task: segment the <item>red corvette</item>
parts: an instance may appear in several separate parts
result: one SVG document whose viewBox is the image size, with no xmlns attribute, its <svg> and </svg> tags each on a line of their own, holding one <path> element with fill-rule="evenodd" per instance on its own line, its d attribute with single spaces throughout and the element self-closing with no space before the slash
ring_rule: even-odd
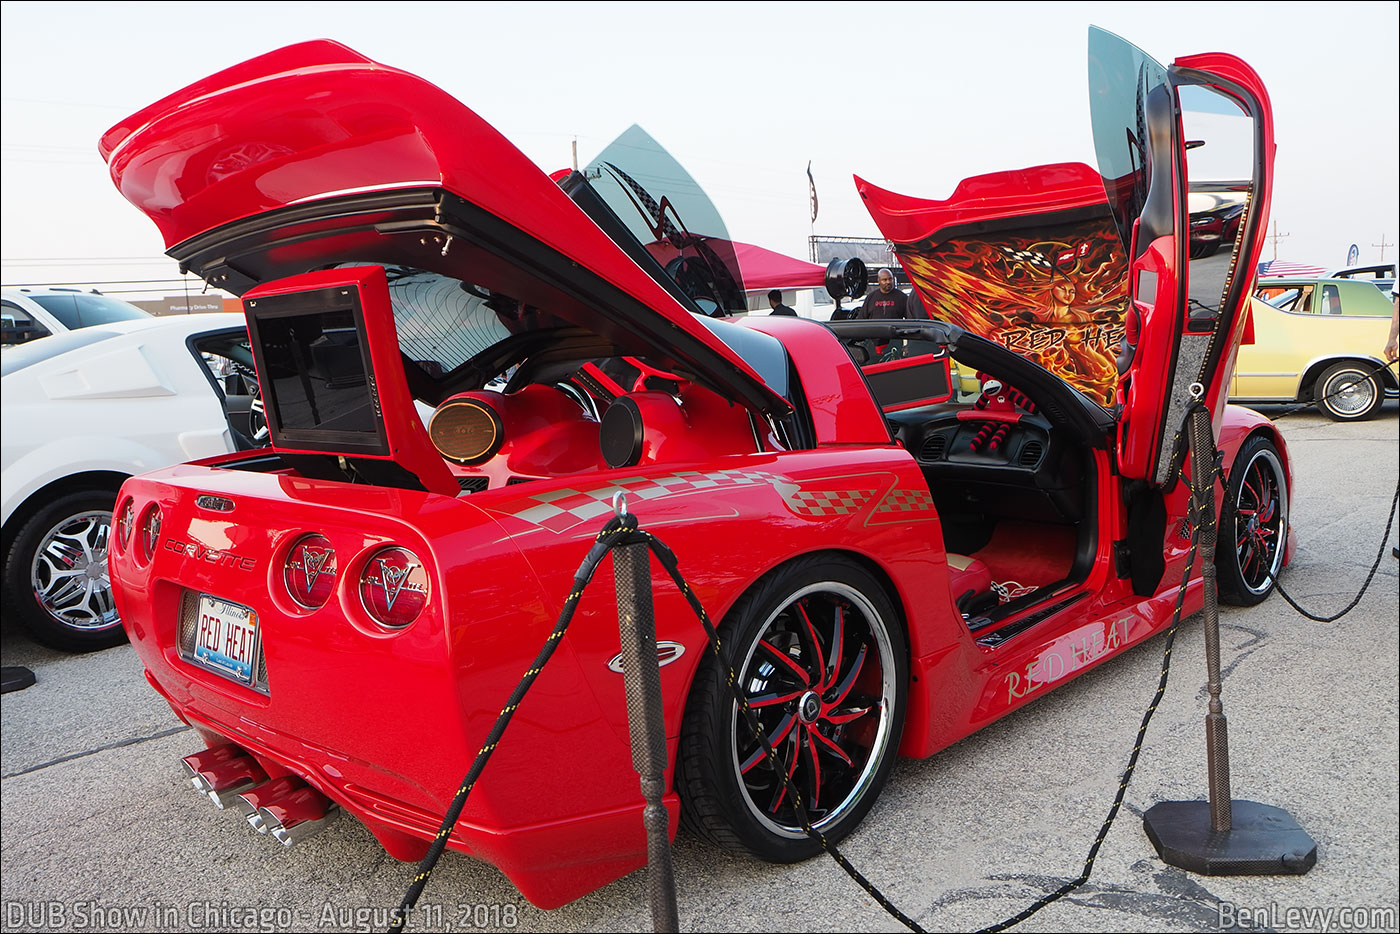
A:
<svg viewBox="0 0 1400 934">
<path fill-rule="evenodd" d="M 1165 69 L 1115 37 L 1093 31 L 1089 49 L 1101 174 L 1083 165 L 1055 166 L 972 179 L 949 202 L 922 202 L 860 186 L 936 320 L 820 323 L 798 318 L 715 318 L 744 300 L 722 226 L 687 175 L 635 128 L 587 169 L 552 180 L 471 111 L 425 81 L 325 40 L 292 46 L 226 70 L 159 101 L 107 132 L 100 145 L 119 190 L 159 226 L 173 258 L 243 298 L 273 446 L 130 479 L 120 492 L 110 565 L 119 608 L 150 683 L 210 747 L 186 760 L 196 787 L 290 843 L 339 807 L 362 821 L 397 859 L 421 858 L 478 746 L 555 620 L 580 561 L 622 489 L 643 526 L 663 539 L 722 631 L 745 690 L 828 838 L 849 834 L 873 804 L 897 754 L 926 757 L 1159 631 L 1169 622 L 1190 541 L 1179 431 L 1193 396 L 1212 408 L 1226 467 L 1218 564 L 1227 598 L 1260 601 L 1290 553 L 1288 454 L 1268 420 L 1223 402 L 1250 295 L 1245 278 L 1212 284 L 1212 302 L 1188 303 L 1186 167 L 1178 92 L 1209 92 L 1250 119 L 1255 168 L 1233 269 L 1254 269 L 1267 217 L 1273 145 L 1267 97 L 1254 72 L 1230 55 L 1196 55 Z M 587 592 L 561 648 L 528 695 L 451 835 L 449 846 L 497 865 L 535 905 L 557 907 L 639 867 L 646 857 L 640 798 L 629 750 L 612 581 L 601 576 Z M 741 731 L 699 624 L 661 574 L 655 583 L 673 815 L 717 843 L 783 862 L 813 855 L 774 769 Z M 1187 613 L 1202 603 L 1199 576 L 1186 595 Z"/>
</svg>

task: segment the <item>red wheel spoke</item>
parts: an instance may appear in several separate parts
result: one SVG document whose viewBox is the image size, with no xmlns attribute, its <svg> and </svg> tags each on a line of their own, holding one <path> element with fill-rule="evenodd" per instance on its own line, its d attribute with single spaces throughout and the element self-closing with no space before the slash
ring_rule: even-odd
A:
<svg viewBox="0 0 1400 934">
<path fill-rule="evenodd" d="M 821 779 L 821 771 L 815 742 L 812 737 L 817 731 L 810 727 L 805 730 L 806 746 L 810 761 L 810 793 L 811 799 L 808 807 L 814 811 L 819 805 L 819 799 Z"/>
<path fill-rule="evenodd" d="M 805 693 L 804 689 L 781 694 L 774 692 L 770 692 L 746 698 L 747 705 L 751 708 L 759 708 L 775 705 L 796 699 Z"/>
<path fill-rule="evenodd" d="M 850 766 L 854 765 L 853 761 L 847 753 L 843 750 L 831 739 L 820 732 L 820 730 L 813 729 L 809 731 L 809 736 L 816 740 L 822 749 L 844 761 L 846 765 Z"/>
<path fill-rule="evenodd" d="M 871 707 L 867 707 L 858 709 L 843 711 L 831 711 L 822 718 L 827 722 L 834 725 L 842 725 L 851 722 L 864 716 L 877 708 Z"/>
<path fill-rule="evenodd" d="M 789 736 L 798 721 L 795 715 L 788 712 L 768 736 L 768 745 L 775 749 Z M 767 754 L 765 749 L 761 743 L 758 749 L 747 758 L 740 766 L 740 771 L 745 774 L 765 759 Z"/>
<path fill-rule="evenodd" d="M 793 741 L 789 744 L 787 776 L 790 781 L 794 774 L 800 747 L 799 743 L 801 730 L 793 737 Z M 781 805 L 786 793 L 788 783 L 779 780 L 778 791 L 768 809 L 770 813 L 775 813 Z"/>
<path fill-rule="evenodd" d="M 825 656 L 815 628 L 810 619 L 803 601 L 799 601 L 796 605 L 805 631 L 812 644 L 816 659 L 815 669 L 820 681 L 820 674 L 826 667 Z"/>
<path fill-rule="evenodd" d="M 760 640 L 758 646 L 777 666 L 781 670 L 790 676 L 798 679 L 804 687 L 810 687 L 812 683 L 811 676 L 793 659 L 785 652 L 781 651 L 766 640 Z"/>
<path fill-rule="evenodd" d="M 831 661 L 824 673 L 820 690 L 824 692 L 830 689 L 835 681 L 840 670 L 843 655 L 842 648 L 844 640 L 844 619 L 845 607 L 838 605 L 835 609 L 833 623 L 833 635 L 831 645 Z"/>
<path fill-rule="evenodd" d="M 851 669 L 834 689 L 836 695 L 828 702 L 832 708 L 842 703 L 850 692 L 861 670 L 869 647 L 862 645 L 852 664 Z"/>
</svg>

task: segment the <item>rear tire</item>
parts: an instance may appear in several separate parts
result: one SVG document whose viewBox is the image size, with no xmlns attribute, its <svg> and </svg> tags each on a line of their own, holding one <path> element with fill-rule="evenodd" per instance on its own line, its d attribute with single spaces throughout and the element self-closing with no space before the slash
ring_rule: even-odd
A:
<svg viewBox="0 0 1400 934">
<path fill-rule="evenodd" d="M 4 584 L 20 622 L 37 642 L 62 651 L 83 652 L 116 646 L 127 640 L 113 601 L 107 567 L 107 552 L 116 493 L 102 490 L 82 490 L 61 495 L 25 521 L 16 534 L 5 558 Z"/>
<path fill-rule="evenodd" d="M 902 732 L 908 681 L 907 651 L 899 617 L 880 584 L 862 567 L 835 555 L 817 555 L 793 561 L 769 574 L 734 606 L 719 629 L 721 640 L 736 667 L 736 678 L 789 774 L 813 825 L 832 843 L 848 835 L 872 807 L 892 767 Z M 676 786 L 681 796 L 683 821 L 697 834 L 726 849 L 746 851 L 771 862 L 794 862 L 819 854 L 821 847 L 804 833 L 778 768 L 767 758 L 730 693 L 726 668 L 708 648 L 688 700 L 678 754 Z"/>
<path fill-rule="evenodd" d="M 1316 407 L 1324 414 L 1336 421 L 1356 421 L 1371 417 L 1382 405 L 1384 398 L 1383 387 L 1377 375 L 1369 373 L 1370 367 L 1358 362 L 1345 361 L 1328 367 L 1316 381 L 1314 395 Z"/>
</svg>

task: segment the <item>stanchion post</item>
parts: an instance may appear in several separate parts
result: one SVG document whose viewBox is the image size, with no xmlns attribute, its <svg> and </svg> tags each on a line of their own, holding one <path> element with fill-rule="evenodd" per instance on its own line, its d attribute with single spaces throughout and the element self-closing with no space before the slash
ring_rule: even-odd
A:
<svg viewBox="0 0 1400 934">
<path fill-rule="evenodd" d="M 1217 542 L 1217 514 L 1214 492 L 1216 476 L 1216 447 L 1208 408 L 1197 404 L 1190 416 L 1189 431 L 1194 519 L 1199 524 L 1203 587 L 1203 607 L 1209 701 L 1206 719 L 1208 801 L 1165 801 L 1152 806 L 1144 815 L 1144 829 L 1163 862 L 1204 875 L 1304 874 L 1316 863 L 1316 844 L 1284 809 L 1251 801 L 1231 799 L 1227 722 L 1223 711 L 1220 654 L 1218 593 L 1214 560 Z"/>
<path fill-rule="evenodd" d="M 622 661 L 634 768 L 638 771 L 645 805 L 643 815 L 648 851 L 648 893 L 655 932 L 678 932 L 679 926 L 669 835 L 669 818 L 663 802 L 665 769 L 668 763 L 658 660 L 648 547 L 644 542 L 617 545 L 612 552 L 615 576 Z M 619 514 L 625 514 L 625 499 L 618 508 Z"/>
<path fill-rule="evenodd" d="M 1217 570 L 1213 559 L 1217 548 L 1218 526 L 1214 495 L 1215 475 L 1215 446 L 1209 411 L 1198 405 L 1191 415 L 1192 482 L 1197 520 L 1200 526 L 1200 553 L 1202 557 L 1203 597 L 1203 617 L 1209 697 L 1206 725 L 1208 788 L 1212 831 L 1229 832 L 1232 822 L 1228 745 L 1228 728 L 1221 697 L 1220 648 Z"/>
</svg>

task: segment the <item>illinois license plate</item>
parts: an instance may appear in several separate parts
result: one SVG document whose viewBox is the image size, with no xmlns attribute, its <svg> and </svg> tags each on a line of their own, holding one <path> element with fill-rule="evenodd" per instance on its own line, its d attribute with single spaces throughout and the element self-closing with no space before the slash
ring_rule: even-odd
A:
<svg viewBox="0 0 1400 934">
<path fill-rule="evenodd" d="M 199 600 L 194 651 L 194 659 L 207 668 L 240 683 L 252 685 L 258 649 L 258 615 L 250 608 L 201 593 Z"/>
</svg>

